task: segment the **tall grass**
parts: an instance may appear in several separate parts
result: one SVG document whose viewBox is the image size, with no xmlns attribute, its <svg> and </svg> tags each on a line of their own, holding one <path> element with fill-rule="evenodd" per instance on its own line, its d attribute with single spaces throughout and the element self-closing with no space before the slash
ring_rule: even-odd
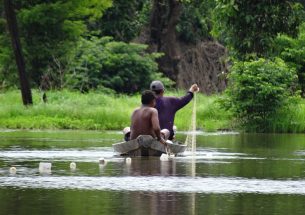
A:
<svg viewBox="0 0 305 215">
<path fill-rule="evenodd" d="M 133 110 L 140 105 L 140 95 L 131 96 L 121 95 L 115 95 L 96 92 L 91 92 L 87 94 L 82 94 L 77 92 L 65 91 L 52 91 L 47 93 L 48 102 L 43 104 L 39 91 L 33 91 L 34 106 L 24 107 L 22 104 L 20 93 L 19 91 L 9 91 L 0 94 L 0 127 L 14 129 L 78 129 L 101 130 L 112 130 L 121 129 L 126 126 L 130 125 L 130 117 Z M 217 96 L 208 97 L 200 94 L 197 101 L 197 127 L 205 130 L 212 131 L 219 129 L 231 129 L 231 114 L 221 109 L 218 103 L 216 102 Z M 175 119 L 175 123 L 179 130 L 186 130 L 189 128 L 192 110 L 192 102 L 178 112 Z M 181 96 L 184 95 L 184 92 L 171 92 L 167 95 Z"/>
<path fill-rule="evenodd" d="M 0 93 L 0 128 L 21 129 L 75 129 L 98 130 L 117 130 L 130 125 L 130 117 L 134 109 L 140 105 L 140 95 L 131 96 L 101 93 L 97 92 L 91 92 L 87 94 L 82 94 L 77 92 L 65 91 L 51 91 L 47 93 L 48 103 L 43 103 L 41 99 L 41 95 L 39 91 L 33 91 L 34 106 L 24 107 L 22 104 L 20 92 L 16 90 Z M 220 96 L 205 96 L 198 93 L 197 102 L 197 127 L 207 131 L 225 130 L 236 129 L 232 122 L 234 121 L 232 113 L 223 109 L 217 101 Z M 265 132 L 297 133 L 305 132 L 305 99 L 300 99 L 279 109 L 273 117 L 269 121 L 269 125 Z M 190 125 L 193 106 L 192 102 L 176 113 L 175 124 L 179 130 L 187 130 Z M 186 93 L 180 91 L 178 92 L 167 92 L 167 95 L 174 96 L 181 96 Z"/>
<path fill-rule="evenodd" d="M 269 132 L 291 133 L 301 133 L 305 132 L 305 100 L 303 99 L 298 99 L 298 100 L 283 107 L 278 110 L 274 116 L 270 119 L 269 128 Z"/>
</svg>

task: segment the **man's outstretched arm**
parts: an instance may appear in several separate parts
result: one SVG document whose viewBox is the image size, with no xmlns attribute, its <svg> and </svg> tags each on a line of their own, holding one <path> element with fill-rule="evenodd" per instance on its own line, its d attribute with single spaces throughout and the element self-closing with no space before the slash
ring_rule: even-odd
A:
<svg viewBox="0 0 305 215">
<path fill-rule="evenodd" d="M 193 84 L 190 88 L 186 95 L 182 97 L 178 98 L 175 98 L 173 102 L 174 108 L 175 106 L 176 111 L 182 108 L 186 105 L 192 100 L 194 93 L 199 91 L 199 89 L 197 85 L 198 84 Z"/>
</svg>

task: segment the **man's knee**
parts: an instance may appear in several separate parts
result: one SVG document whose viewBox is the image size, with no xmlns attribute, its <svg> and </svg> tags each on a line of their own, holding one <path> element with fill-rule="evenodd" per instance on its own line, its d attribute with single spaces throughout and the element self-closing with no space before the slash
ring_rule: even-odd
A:
<svg viewBox="0 0 305 215">
<path fill-rule="evenodd" d="M 161 132 L 161 134 L 164 140 L 168 140 L 168 139 L 170 135 L 170 131 L 167 129 L 162 129 Z"/>
</svg>

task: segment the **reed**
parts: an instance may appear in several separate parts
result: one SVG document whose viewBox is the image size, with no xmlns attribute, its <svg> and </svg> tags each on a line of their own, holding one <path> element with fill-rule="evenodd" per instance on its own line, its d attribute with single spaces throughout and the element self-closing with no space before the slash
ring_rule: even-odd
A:
<svg viewBox="0 0 305 215">
<path fill-rule="evenodd" d="M 305 131 L 305 100 L 303 99 L 298 99 L 298 100 L 279 109 L 276 113 L 270 120 L 269 125 L 268 132 L 287 133 L 304 133 Z"/>
<path fill-rule="evenodd" d="M 33 93 L 34 105 L 30 107 L 25 107 L 22 105 L 20 92 L 16 90 L 0 93 L 0 127 L 14 129 L 75 129 L 98 130 L 119 130 L 130 124 L 130 117 L 133 110 L 140 105 L 140 95 L 129 96 L 125 95 L 107 94 L 100 92 L 92 92 L 85 94 L 63 90 L 64 91 L 51 91 L 47 93 L 48 103 L 43 103 L 40 92 L 36 90 Z M 221 108 L 216 101 L 219 96 L 205 96 L 200 94 L 197 99 L 197 128 L 212 131 L 220 129 L 231 129 L 231 114 Z M 189 104 L 177 113 L 175 123 L 179 130 L 188 130 L 191 120 L 192 105 Z M 182 91 L 167 92 L 167 95 L 178 96 L 185 95 Z"/>
</svg>

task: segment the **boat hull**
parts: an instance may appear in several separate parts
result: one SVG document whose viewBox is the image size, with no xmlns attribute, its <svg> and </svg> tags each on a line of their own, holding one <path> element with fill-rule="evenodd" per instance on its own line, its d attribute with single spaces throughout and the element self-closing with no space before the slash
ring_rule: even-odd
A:
<svg viewBox="0 0 305 215">
<path fill-rule="evenodd" d="M 163 152 L 164 153 L 170 152 L 172 154 L 176 155 L 185 151 L 186 147 L 186 145 L 174 143 L 167 143 L 166 145 L 162 144 L 151 136 L 149 135 L 142 135 L 137 138 L 137 139 L 125 142 L 124 142 L 113 144 L 113 148 L 115 152 L 119 153 L 120 155 L 133 156 L 161 156 Z"/>
</svg>

